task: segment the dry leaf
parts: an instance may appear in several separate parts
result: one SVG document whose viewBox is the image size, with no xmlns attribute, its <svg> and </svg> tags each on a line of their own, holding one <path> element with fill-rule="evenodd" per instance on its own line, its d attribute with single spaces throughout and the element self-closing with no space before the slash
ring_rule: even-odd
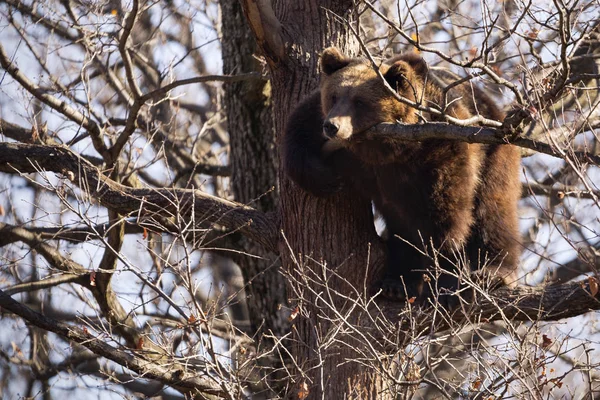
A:
<svg viewBox="0 0 600 400">
<path fill-rule="evenodd" d="M 558 388 L 561 388 L 562 386 L 562 382 L 557 378 L 553 379 L 552 379 L 548 382 L 551 382 L 555 384 Z"/>
<path fill-rule="evenodd" d="M 547 336 L 548 335 L 543 334 L 542 337 L 542 346 L 543 348 L 547 348 L 551 346 L 553 342 L 554 341 Z"/>
<path fill-rule="evenodd" d="M 412 297 L 407 300 L 407 301 L 409 304 L 413 304 L 415 302 L 416 298 L 417 297 Z"/>
<path fill-rule="evenodd" d="M 145 241 L 148 237 L 148 232 L 146 228 L 144 226 L 143 231 L 143 238 Z"/>
<path fill-rule="evenodd" d="M 305 399 L 308 397 L 309 393 L 309 391 L 307 383 L 304 380 L 300 385 L 300 387 L 298 393 L 298 398 L 301 399 Z"/>
<path fill-rule="evenodd" d="M 590 289 L 591 295 L 595 298 L 597 294 L 599 289 L 599 282 L 597 278 L 595 277 L 590 277 L 588 278 L 588 282 Z"/>
<path fill-rule="evenodd" d="M 92 286 L 96 286 L 96 273 L 97 272 L 93 271 L 91 272 L 90 273 L 90 285 Z"/>
<path fill-rule="evenodd" d="M 39 138 L 39 134 L 36 126 L 34 125 L 31 130 L 31 143 L 35 143 L 37 142 Z"/>
<path fill-rule="evenodd" d="M 411 35 L 411 39 L 415 42 L 418 42 L 418 37 L 416 33 L 412 33 Z M 420 53 L 420 50 L 416 47 L 414 47 L 413 51 L 416 53 Z"/>
<path fill-rule="evenodd" d="M 15 342 L 11 342 L 11 345 L 14 353 L 18 355 L 16 356 L 23 357 L 23 354 L 19 346 L 17 346 Z"/>
<path fill-rule="evenodd" d="M 299 307 L 295 307 L 292 311 L 288 319 L 290 322 L 297 318 L 297 317 L 299 313 Z"/>
</svg>

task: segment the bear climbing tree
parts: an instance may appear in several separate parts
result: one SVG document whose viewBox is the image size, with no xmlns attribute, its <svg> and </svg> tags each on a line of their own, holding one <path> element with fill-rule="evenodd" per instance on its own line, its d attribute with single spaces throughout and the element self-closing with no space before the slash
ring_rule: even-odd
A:
<svg viewBox="0 0 600 400">
<path fill-rule="evenodd" d="M 461 120 L 466 120 L 478 114 L 480 108 L 484 117 L 501 120 L 503 115 L 491 99 L 480 90 L 466 84 L 441 87 L 444 72 L 430 72 L 424 60 L 414 53 L 398 56 L 377 66 L 364 59 L 345 57 L 336 47 L 323 51 L 321 65 L 322 73 L 320 89 L 299 105 L 288 120 L 282 152 L 286 171 L 302 188 L 318 195 L 334 192 L 344 183 L 352 190 L 373 201 L 387 225 L 387 269 L 382 285 L 383 295 L 395 299 L 418 298 L 421 304 L 428 299 L 456 306 L 455 292 L 459 287 L 458 270 L 464 262 L 468 270 L 478 270 L 483 266 L 495 280 L 514 285 L 521 246 L 518 237 L 517 203 L 520 197 L 520 158 L 518 148 L 508 145 L 485 145 L 436 139 L 421 142 L 405 143 L 369 138 L 369 129 L 380 123 L 388 122 L 419 123 L 418 106 L 424 105 L 442 114 L 420 115 L 421 120 L 442 120 L 445 114 Z M 443 270 L 439 278 L 427 274 L 434 264 L 440 264 Z M 447 83 L 453 85 L 458 78 Z"/>
<path fill-rule="evenodd" d="M 598 334 L 590 310 L 600 309 L 598 270 L 600 210 L 598 138 L 600 90 L 600 5 L 592 2 L 444 1 L 377 1 L 323 0 L 117 1 L 0 1 L 0 398 L 56 398 L 68 391 L 72 397 L 373 399 L 420 398 L 594 398 L 598 389 Z M 442 283 L 431 263 L 422 267 L 430 276 L 409 286 L 415 299 L 380 294 L 382 277 L 405 278 L 416 266 L 389 274 L 387 243 L 374 227 L 373 201 L 393 228 L 405 232 L 436 229 L 453 214 L 439 208 L 454 201 L 472 205 L 469 237 L 456 235 L 468 248 L 473 237 L 482 237 L 469 261 L 505 250 L 510 246 L 486 237 L 491 215 L 511 222 L 510 213 L 484 211 L 502 205 L 512 167 L 497 168 L 508 143 L 524 151 L 519 241 L 526 247 L 521 268 L 530 287 L 488 287 L 464 273 L 457 307 L 440 307 L 434 292 L 424 308 L 417 300 L 421 285 Z M 439 168 L 424 168 L 427 158 L 449 148 L 448 170 L 465 172 L 465 191 L 440 181 Z M 390 121 L 358 128 L 348 116 L 358 110 L 362 116 L 385 109 L 385 115 L 360 120 Z M 286 150 L 285 122 L 291 121 L 297 143 Z M 456 255 L 443 242 L 437 259 Z M 419 250 L 438 251 L 442 239 L 433 247 L 423 239 Z M 415 159 L 401 167 L 393 161 L 405 154 Z M 487 102 L 477 88 L 484 88 L 495 102 Z M 423 191 L 397 194 L 409 185 Z M 373 88 L 380 105 L 372 107 Z"/>
<path fill-rule="evenodd" d="M 280 175 L 283 245 L 281 251 L 291 285 L 290 295 L 294 309 L 292 353 L 295 361 L 307 375 L 296 383 L 295 390 L 302 396 L 334 398 L 343 392 L 357 398 L 390 398 L 419 373 L 411 369 L 411 363 L 395 352 L 411 343 L 409 338 L 447 325 L 449 319 L 434 312 L 428 317 L 419 316 L 417 325 L 401 318 L 412 307 L 404 302 L 379 301 L 376 306 L 367 299 L 366 292 L 381 275 L 385 252 L 374 230 L 370 202 L 348 189 L 353 178 L 338 175 L 330 166 L 340 163 L 343 171 L 356 172 L 357 164 L 350 158 L 350 166 L 334 152 L 325 162 L 317 156 L 324 140 L 306 136 L 310 131 L 321 132 L 320 118 L 324 118 L 321 95 L 316 92 L 319 73 L 316 55 L 328 46 L 334 46 L 351 56 L 368 54 L 365 43 L 361 43 L 353 25 L 352 5 L 344 0 L 316 4 L 274 3 L 245 1 L 246 15 L 266 58 L 272 79 L 278 139 L 286 168 L 303 189 Z M 472 123 L 486 122 L 486 127 L 453 126 L 433 122 L 403 128 L 379 125 L 368 133 L 388 143 L 421 142 L 425 138 L 436 139 L 443 138 L 460 142 L 474 141 L 490 145 L 505 144 L 509 138 L 517 145 L 556 155 L 555 150 L 514 134 L 514 129 L 530 122 L 532 115 L 522 108 L 513 108 L 505 120 L 484 102 L 467 111 L 473 115 L 485 115 L 490 118 L 476 118 Z M 505 288 L 497 290 L 491 305 L 478 298 L 477 305 L 455 318 L 523 318 L 528 314 L 533 318 L 542 308 L 546 319 L 564 316 L 556 307 L 558 299 L 567 295 L 570 305 L 588 303 L 590 286 L 564 285 L 557 291 L 536 291 Z M 496 176 L 490 174 L 488 184 L 493 191 L 496 179 L 503 183 L 513 179 L 517 156 L 500 152 L 485 155 L 487 162 L 497 166 L 506 163 L 508 172 L 498 168 Z M 296 137 L 308 139 L 305 146 L 294 147 L 282 133 L 290 114 L 303 100 L 306 113 L 294 112 L 292 130 L 298 124 L 308 128 Z M 372 335 L 381 320 L 399 322 L 401 333 L 391 330 L 385 340 Z M 404 32 L 368 1 L 366 7 L 399 32 Z M 398 381 L 388 375 L 375 372 L 393 370 L 402 359 Z M 517 184 L 509 193 L 495 192 L 512 200 L 521 189 Z M 402 39 L 417 48 L 422 45 L 407 34 Z M 514 260 L 514 242 L 500 245 L 509 249 L 510 259 Z M 366 359 L 378 360 L 378 364 L 364 365 Z M 340 127 L 326 126 L 330 134 Z M 334 342 L 328 341 L 333 332 L 338 333 Z M 495 76 L 492 69 L 484 68 L 485 73 Z M 388 346 L 376 347 L 379 339 Z M 312 197 L 309 192 L 329 197 Z M 502 275 L 509 275 L 512 267 Z"/>
</svg>

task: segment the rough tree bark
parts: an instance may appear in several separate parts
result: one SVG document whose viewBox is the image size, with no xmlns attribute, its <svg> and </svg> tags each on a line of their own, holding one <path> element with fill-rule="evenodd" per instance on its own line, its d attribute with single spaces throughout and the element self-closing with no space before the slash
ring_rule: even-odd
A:
<svg viewBox="0 0 600 400">
<path fill-rule="evenodd" d="M 276 212 L 278 204 L 278 189 L 272 186 L 277 180 L 277 167 L 274 136 L 270 86 L 268 81 L 255 79 L 224 86 L 224 95 L 230 140 L 232 173 L 231 182 L 234 197 L 237 202 L 249 205 L 264 212 Z M 235 260 L 240 267 L 244 278 L 252 332 L 272 333 L 280 337 L 288 330 L 289 325 L 281 310 L 287 302 L 284 279 L 279 270 L 280 264 L 277 255 L 252 241 L 242 236 L 238 248 L 257 257 L 238 256 Z M 221 0 L 223 73 L 232 75 L 246 72 L 260 71 L 261 67 L 256 57 L 256 44 L 245 20 L 241 4 L 236 0 Z"/>
<path fill-rule="evenodd" d="M 319 55 L 323 48 L 334 45 L 348 54 L 356 54 L 359 47 L 348 26 L 342 19 L 351 20 L 352 1 L 310 1 L 284 1 L 275 3 L 273 9 L 268 1 L 244 1 L 246 15 L 270 67 L 273 90 L 275 128 L 279 143 L 289 113 L 301 100 L 318 87 Z M 323 275 L 318 261 L 323 261 L 347 282 L 334 278 L 329 281 L 330 288 L 341 293 L 351 293 L 350 286 L 362 287 L 373 279 L 373 268 L 367 268 L 370 243 L 379 243 L 374 227 L 370 203 L 346 192 L 326 199 L 318 199 L 301 190 L 287 179 L 280 166 L 281 210 L 283 240 L 279 246 L 284 266 L 291 275 L 305 269 L 302 273 Z M 333 325 L 319 314 L 327 311 L 318 307 L 319 302 L 314 293 L 299 293 L 290 288 L 290 297 L 297 302 L 298 316 L 294 322 L 292 354 L 302 374 L 302 379 L 296 380 L 300 396 L 305 396 L 307 389 L 309 398 L 381 398 L 382 378 L 352 362 L 347 362 L 358 355 L 347 346 L 326 349 L 324 342 Z M 344 310 L 345 306 L 340 300 L 338 310 Z M 379 258 L 373 256 L 369 259 L 374 263 Z M 370 276 L 365 276 L 366 270 L 371 271 Z"/>
</svg>

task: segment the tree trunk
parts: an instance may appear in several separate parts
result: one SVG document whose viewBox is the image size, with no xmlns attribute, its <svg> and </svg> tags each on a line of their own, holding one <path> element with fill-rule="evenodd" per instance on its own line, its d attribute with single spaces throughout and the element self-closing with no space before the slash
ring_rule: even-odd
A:
<svg viewBox="0 0 600 400">
<path fill-rule="evenodd" d="M 235 200 L 266 212 L 275 212 L 278 202 L 278 189 L 272 186 L 277 182 L 277 162 L 275 156 L 275 146 L 270 82 L 254 79 L 223 86 L 230 139 L 232 172 L 231 183 Z M 241 236 L 238 248 L 249 254 L 258 257 L 236 256 L 235 261 L 240 266 L 243 276 L 252 332 L 267 333 L 281 336 L 289 330 L 289 323 L 281 310 L 287 303 L 284 279 L 280 272 L 280 264 L 276 255 L 264 249 L 253 241 Z M 239 0 L 221 0 L 223 72 L 227 74 L 237 74 L 262 70 L 260 64 L 255 57 L 256 44 L 248 27 Z"/>
<path fill-rule="evenodd" d="M 374 268 L 369 268 L 369 243 L 376 244 L 377 251 L 370 257 L 371 264 L 381 260 L 381 247 L 375 231 L 370 202 L 346 191 L 326 199 L 318 199 L 301 190 L 286 177 L 280 166 L 281 210 L 284 239 L 281 243 L 280 250 L 284 266 L 290 275 L 289 292 L 293 307 L 297 307 L 298 313 L 294 321 L 292 354 L 301 372 L 295 390 L 300 398 L 308 392 L 309 398 L 340 398 L 381 399 L 386 397 L 380 393 L 384 383 L 381 377 L 354 361 L 358 356 L 350 335 L 337 334 L 336 341 L 327 342 L 336 328 L 344 322 L 336 319 L 333 307 L 342 313 L 352 305 L 342 296 L 358 297 L 353 288 L 364 294 L 363 288 L 369 288 L 373 279 Z M 300 101 L 318 87 L 319 70 L 318 65 L 319 55 L 324 47 L 337 46 L 348 54 L 357 54 L 358 45 L 348 25 L 338 18 L 351 19 L 352 1 L 276 1 L 274 12 L 281 24 L 286 53 L 281 61 L 270 59 L 274 103 L 275 129 L 280 140 L 289 114 Z M 320 287 L 318 282 L 301 282 L 307 278 L 320 280 L 327 285 Z M 347 317 L 348 322 L 356 321 L 359 316 L 355 313 Z M 321 261 L 326 262 L 328 270 L 324 271 Z M 318 298 L 324 293 L 325 300 Z"/>
</svg>

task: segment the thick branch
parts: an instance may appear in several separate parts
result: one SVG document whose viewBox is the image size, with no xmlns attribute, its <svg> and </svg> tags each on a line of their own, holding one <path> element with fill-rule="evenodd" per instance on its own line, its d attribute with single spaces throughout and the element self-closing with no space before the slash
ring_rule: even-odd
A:
<svg viewBox="0 0 600 400">
<path fill-rule="evenodd" d="M 26 143 L 31 143 L 35 142 L 35 136 L 33 133 L 33 128 L 29 129 L 24 128 L 20 126 L 9 122 L 2 119 L 0 119 L 0 134 L 4 135 L 18 141 Z"/>
<path fill-rule="evenodd" d="M 263 213 L 245 205 L 223 199 L 192 189 L 171 189 L 167 188 L 157 189 L 135 189 L 121 185 L 103 175 L 95 166 L 65 147 L 10 143 L 0 143 L 0 172 L 15 173 L 33 173 L 43 170 L 61 173 L 67 176 L 83 190 L 105 207 L 123 215 L 132 213 L 143 216 L 151 216 L 155 214 L 167 217 L 179 214 L 198 223 L 211 223 L 221 225 L 233 230 L 237 230 L 272 251 L 277 251 L 278 233 L 277 219 L 275 215 Z"/>
<path fill-rule="evenodd" d="M 251 29 L 254 33 L 259 46 L 265 53 L 269 62 L 275 65 L 282 61 L 285 57 L 286 53 L 282 36 L 282 30 L 281 25 L 274 12 L 270 0 L 243 0 L 242 3 L 246 17 Z"/>
<path fill-rule="evenodd" d="M 250 80 L 261 80 L 265 79 L 257 72 L 251 72 L 249 73 L 245 73 L 234 75 L 208 75 L 185 79 L 178 80 L 168 84 L 151 92 L 145 94 L 140 98 L 144 102 L 160 98 L 170 91 L 181 86 L 199 83 L 214 82 L 232 83 Z"/>
<path fill-rule="evenodd" d="M 30 292 L 49 288 L 57 286 L 66 283 L 78 282 L 82 282 L 82 276 L 77 274 L 63 274 L 47 278 L 39 281 L 20 283 L 22 284 L 17 284 L 6 289 L 5 292 L 9 295 L 11 295 L 23 292 Z"/>
<path fill-rule="evenodd" d="M 72 260 L 63 256 L 56 248 L 44 243 L 37 234 L 23 228 L 2 223 L 0 223 L 0 247 L 10 243 L 20 241 L 25 243 L 43 257 L 54 267 L 68 274 L 83 276 L 89 272 L 83 266 Z"/>
<path fill-rule="evenodd" d="M 544 279 L 549 282 L 563 283 L 579 277 L 584 274 L 592 272 L 597 272 L 600 268 L 600 257 L 597 255 L 600 248 L 600 242 L 596 242 L 595 244 L 590 244 L 590 246 L 583 246 L 578 249 L 578 256 L 570 261 L 565 263 L 550 271 Z"/>
<path fill-rule="evenodd" d="M 495 290 L 484 296 L 477 295 L 476 300 L 468 303 L 464 310 L 457 310 L 450 319 L 440 318 L 440 314 L 429 312 L 425 313 L 417 318 L 420 326 L 425 332 L 433 328 L 438 331 L 448 328 L 450 324 L 463 323 L 468 320 L 474 323 L 487 322 L 502 320 L 519 321 L 553 321 L 578 316 L 594 310 L 600 310 L 600 303 L 598 293 L 593 297 L 589 281 L 594 279 L 594 284 L 597 288 L 597 280 L 592 277 L 588 280 L 536 288 L 520 286 L 515 288 L 503 287 Z M 385 300 L 379 303 L 379 308 L 385 313 L 388 320 L 398 322 L 398 316 L 406 312 L 406 306 L 404 302 L 393 302 Z M 415 318 L 414 314 L 407 318 Z"/>
<path fill-rule="evenodd" d="M 64 226 L 56 227 L 31 227 L 23 228 L 30 232 L 38 237 L 40 241 L 55 240 L 65 240 L 74 243 L 79 243 L 97 239 L 105 236 L 109 228 L 109 224 L 99 224 L 92 226 L 84 226 L 68 227 Z M 0 223 L 0 247 L 22 240 L 18 236 L 3 234 L 3 230 L 10 230 L 16 227 L 6 224 Z M 144 228 L 129 222 L 125 227 L 125 234 L 140 234 L 144 232 Z"/>
<path fill-rule="evenodd" d="M 385 123 L 377 125 L 369 131 L 369 140 L 392 139 L 400 141 L 417 142 L 432 139 L 454 140 L 471 143 L 494 144 L 509 144 L 528 149 L 560 158 L 564 158 L 561 152 L 550 145 L 546 143 L 527 138 L 518 137 L 515 139 L 510 139 L 504 136 L 499 129 L 468 126 L 457 126 L 445 123 L 430 122 L 422 124 L 398 124 Z M 567 151 L 567 154 L 581 161 L 600 165 L 600 156 L 583 152 L 572 151 Z"/>
<path fill-rule="evenodd" d="M 53 332 L 67 340 L 77 343 L 87 348 L 96 354 L 111 360 L 143 377 L 160 381 L 170 385 L 184 392 L 199 391 L 211 398 L 220 398 L 223 393 L 216 381 L 208 377 L 201 377 L 196 373 L 192 374 L 176 368 L 165 368 L 151 360 L 147 360 L 111 346 L 81 329 L 46 317 L 32 310 L 16 301 L 0 289 L 0 307 L 10 311 L 26 320 L 31 324 L 45 330 Z"/>
<path fill-rule="evenodd" d="M 510 319 L 525 321 L 537 320 L 552 321 L 577 316 L 591 311 L 600 309 L 600 303 L 597 295 L 592 297 L 589 281 L 585 281 L 537 288 L 518 287 L 514 288 L 501 288 L 491 293 L 496 304 L 487 300 L 480 305 L 480 311 L 473 314 L 490 320 L 499 319 L 500 313 Z"/>
</svg>

